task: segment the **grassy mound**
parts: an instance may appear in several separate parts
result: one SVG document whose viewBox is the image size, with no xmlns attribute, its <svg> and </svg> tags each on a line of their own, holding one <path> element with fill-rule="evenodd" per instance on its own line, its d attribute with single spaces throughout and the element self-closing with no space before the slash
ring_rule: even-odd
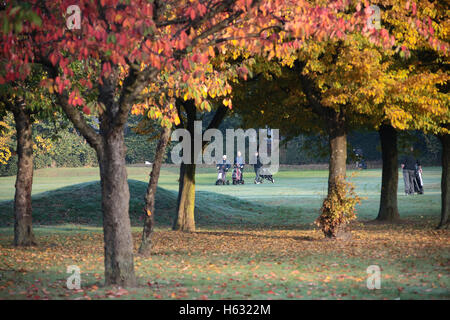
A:
<svg viewBox="0 0 450 320">
<path fill-rule="evenodd" d="M 102 226 L 101 199 L 100 181 L 77 184 L 46 192 L 33 196 L 33 224 L 40 225 L 76 224 L 98 226 Z M 196 197 L 196 222 L 198 226 L 227 226 L 243 224 L 247 225 L 285 224 L 287 219 L 290 215 L 288 209 L 273 208 L 269 206 L 255 203 L 227 195 L 203 191 L 198 191 Z M 171 225 L 176 209 L 177 193 L 163 188 L 158 188 L 156 196 L 156 208 L 155 217 L 157 225 L 166 227 Z M 130 217 L 132 225 L 139 227 L 142 223 L 142 209 L 147 183 L 135 180 L 129 180 L 130 196 Z M 0 226 L 8 227 L 13 225 L 13 201 L 2 201 L 0 205 Z"/>
</svg>

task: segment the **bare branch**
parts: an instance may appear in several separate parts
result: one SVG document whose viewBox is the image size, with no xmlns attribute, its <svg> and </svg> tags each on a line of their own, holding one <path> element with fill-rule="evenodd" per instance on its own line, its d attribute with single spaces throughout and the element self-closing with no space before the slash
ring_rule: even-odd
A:
<svg viewBox="0 0 450 320">
<path fill-rule="evenodd" d="M 76 129 L 80 132 L 87 141 L 91 147 L 93 147 L 98 153 L 102 153 L 102 141 L 100 136 L 86 121 L 84 117 L 78 109 L 68 103 L 68 99 L 67 92 L 65 91 L 61 94 L 57 94 L 57 101 L 69 119 L 73 124 Z"/>
</svg>

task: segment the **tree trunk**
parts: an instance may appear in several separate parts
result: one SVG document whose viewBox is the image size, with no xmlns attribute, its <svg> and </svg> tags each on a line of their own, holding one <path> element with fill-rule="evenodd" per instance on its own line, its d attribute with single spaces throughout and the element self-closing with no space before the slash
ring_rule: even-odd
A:
<svg viewBox="0 0 450 320">
<path fill-rule="evenodd" d="M 439 229 L 448 228 L 449 223 L 450 201 L 450 170 L 449 166 L 450 162 L 450 135 L 440 135 L 438 136 L 442 144 L 442 167 L 441 190 L 441 218 L 440 222 L 438 226 Z"/>
<path fill-rule="evenodd" d="M 347 136 L 344 115 L 331 109 L 326 111 L 327 130 L 329 141 L 329 149 L 330 151 L 329 166 L 328 191 L 327 198 L 324 202 L 324 206 L 327 200 L 333 199 L 336 194 L 338 194 L 338 187 L 346 177 L 347 142 Z M 326 238 L 347 238 L 351 236 L 346 230 L 344 225 L 335 225 L 337 217 L 329 216 L 330 212 L 322 207 L 322 212 L 318 219 L 319 223 L 322 224 L 322 230 Z M 342 214 L 341 212 L 337 212 L 337 214 Z"/>
<path fill-rule="evenodd" d="M 195 178 L 196 164 L 183 164 L 180 168 L 180 190 L 178 197 L 177 216 L 174 222 L 173 229 L 174 230 L 184 231 L 189 232 L 195 232 L 195 221 L 194 217 L 195 201 Z"/>
<path fill-rule="evenodd" d="M 151 238 L 153 231 L 154 226 L 155 202 L 155 198 L 160 171 L 164 157 L 167 145 L 170 138 L 171 129 L 165 127 L 161 130 L 161 134 L 155 153 L 155 157 L 153 162 L 152 169 L 150 176 L 150 180 L 148 185 L 146 194 L 145 199 L 145 204 L 144 208 L 145 218 L 144 224 L 141 244 L 139 249 L 139 253 L 143 255 L 149 255 L 151 248 Z"/>
<path fill-rule="evenodd" d="M 345 121 L 343 115 L 332 110 L 331 109 L 328 121 L 328 125 L 329 145 L 330 151 L 329 168 L 328 191 L 328 195 L 331 195 L 336 185 L 341 179 L 345 179 L 346 173 L 347 147 L 347 135 L 345 127 Z"/>
<path fill-rule="evenodd" d="M 130 197 L 125 164 L 125 154 L 126 148 L 124 142 L 123 126 L 115 126 L 111 125 L 109 130 L 102 129 L 101 135 L 103 142 L 101 152 L 98 151 L 101 180 L 103 221 L 104 237 L 105 263 L 105 285 L 119 285 L 123 287 L 133 287 L 135 284 L 135 278 L 133 260 L 133 245 L 129 215 L 129 201 Z"/>
<path fill-rule="evenodd" d="M 179 189 L 177 205 L 177 214 L 174 221 L 172 229 L 182 231 L 191 232 L 195 232 L 195 220 L 194 216 L 195 202 L 195 175 L 196 167 L 195 160 L 197 156 L 194 151 L 194 125 L 196 118 L 196 108 L 193 101 L 189 100 L 183 104 L 187 117 L 187 124 L 186 129 L 189 131 L 191 139 L 191 159 L 190 163 L 181 163 L 180 170 Z"/>
<path fill-rule="evenodd" d="M 16 188 L 14 202 L 14 216 L 15 220 L 14 227 L 14 246 L 25 246 L 36 245 L 36 242 L 32 227 L 32 202 L 31 197 L 33 178 L 33 151 L 32 126 L 30 116 L 24 109 L 23 103 L 19 102 L 14 106 L 13 111 L 17 135 L 17 144 L 18 166 L 15 188 Z"/>
<path fill-rule="evenodd" d="M 109 77 L 102 77 L 98 87 L 99 91 L 97 101 L 103 105 L 99 110 L 100 133 L 97 133 L 95 129 L 89 125 L 81 112 L 69 103 L 69 97 L 66 91 L 61 94 L 56 95 L 59 104 L 75 127 L 83 136 L 89 144 L 96 151 L 99 164 L 101 183 L 105 262 L 105 285 L 118 285 L 124 287 L 133 287 L 136 283 L 133 259 L 133 241 L 129 216 L 129 202 L 130 198 L 125 161 L 126 147 L 124 141 L 124 130 L 132 105 L 137 101 L 148 80 L 155 76 L 158 70 L 150 68 L 140 72 L 132 66 L 123 82 L 120 95 L 117 97 L 118 80 L 117 72 L 112 72 Z M 50 62 L 44 61 L 51 77 L 55 79 L 59 72 Z"/>
<path fill-rule="evenodd" d="M 382 159 L 383 163 L 382 172 L 382 181 L 380 203 L 379 211 L 376 220 L 383 221 L 394 221 L 399 219 L 399 214 L 397 204 L 398 174 L 398 169 L 397 132 L 392 126 L 384 124 L 380 126 L 379 130 L 382 152 Z"/>
</svg>

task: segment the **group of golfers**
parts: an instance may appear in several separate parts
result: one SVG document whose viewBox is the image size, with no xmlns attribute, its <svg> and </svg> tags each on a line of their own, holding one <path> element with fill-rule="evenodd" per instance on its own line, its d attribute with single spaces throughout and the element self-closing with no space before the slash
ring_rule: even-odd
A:
<svg viewBox="0 0 450 320">
<path fill-rule="evenodd" d="M 422 168 L 420 162 L 415 157 L 413 153 L 415 149 L 411 146 L 409 152 L 403 158 L 401 164 L 403 175 L 405 190 L 405 195 L 423 194 Z M 240 174 L 239 179 L 243 182 L 244 160 L 240 151 L 238 151 L 234 161 L 234 166 L 240 168 Z M 255 152 L 256 162 L 253 166 L 255 174 L 255 183 L 260 183 L 260 169 L 262 166 L 258 152 Z M 217 164 L 219 172 L 226 173 L 231 166 L 230 162 L 227 160 L 227 156 L 223 155 L 222 162 Z"/>
</svg>

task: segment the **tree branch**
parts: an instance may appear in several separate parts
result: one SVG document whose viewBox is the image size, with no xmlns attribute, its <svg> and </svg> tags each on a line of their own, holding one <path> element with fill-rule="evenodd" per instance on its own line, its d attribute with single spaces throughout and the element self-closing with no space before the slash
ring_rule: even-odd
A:
<svg viewBox="0 0 450 320">
<path fill-rule="evenodd" d="M 129 73 L 123 82 L 123 85 L 119 100 L 119 109 L 117 114 L 114 119 L 114 123 L 117 127 L 125 124 L 128 118 L 128 114 L 130 111 L 133 105 L 139 98 L 146 85 L 149 83 L 148 79 L 154 78 L 159 71 L 155 68 L 151 67 L 146 67 L 143 71 L 137 72 L 135 68 L 131 64 Z"/>
<path fill-rule="evenodd" d="M 299 62 L 297 61 L 294 63 L 298 73 L 301 86 L 306 97 L 313 112 L 321 117 L 325 115 L 325 111 L 320 101 L 320 95 L 314 86 L 314 82 L 309 77 L 302 74 L 303 68 L 307 65 L 303 62 Z"/>
<path fill-rule="evenodd" d="M 206 130 L 213 129 L 217 129 L 222 122 L 226 115 L 228 109 L 229 108 L 222 105 L 216 110 L 216 112 L 213 118 L 208 126 Z M 206 146 L 209 142 L 207 141 L 203 141 L 202 144 L 202 149 L 204 150 Z"/>
<path fill-rule="evenodd" d="M 58 103 L 61 107 L 69 119 L 75 127 L 83 136 L 86 139 L 90 146 L 94 148 L 98 153 L 102 153 L 102 141 L 100 135 L 96 133 L 94 129 L 87 123 L 84 117 L 78 109 L 73 106 L 69 105 L 68 100 L 67 92 L 65 91 L 61 94 L 56 94 Z"/>
<path fill-rule="evenodd" d="M 230 109 L 222 104 L 221 106 L 219 106 L 213 118 L 208 126 L 206 130 L 211 129 L 217 129 L 220 125 L 225 117 L 227 112 Z"/>
</svg>

